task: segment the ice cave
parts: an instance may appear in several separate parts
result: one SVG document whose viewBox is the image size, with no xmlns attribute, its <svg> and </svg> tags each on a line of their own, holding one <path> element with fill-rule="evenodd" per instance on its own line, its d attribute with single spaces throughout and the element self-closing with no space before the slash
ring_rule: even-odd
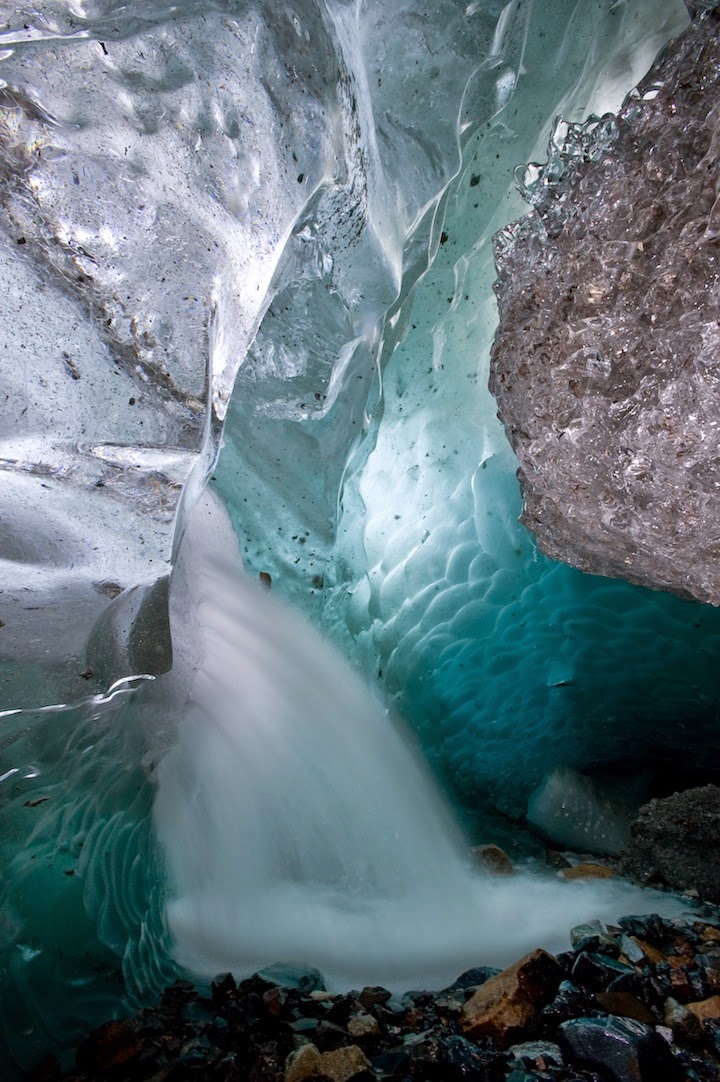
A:
<svg viewBox="0 0 720 1082">
<path fill-rule="evenodd" d="M 14 1079 L 106 1019 L 126 1016 L 180 976 L 201 985 L 225 970 L 241 977 L 276 962 L 320 967 L 330 987 L 440 988 L 470 966 L 505 966 L 536 946 L 559 951 L 571 924 L 678 906 L 619 879 L 564 883 L 540 867 L 545 844 L 598 854 L 620 851 L 636 810 L 650 798 L 720 781 L 717 540 L 717 278 L 720 67 L 712 3 L 695 0 L 1 0 L 0 5 L 0 246 L 3 427 L 0 470 L 0 1077 Z M 522 871 L 508 880 L 486 875 L 469 862 L 469 845 L 503 845 Z M 651 220 L 618 163 L 632 158 L 672 209 Z M 676 126 L 657 105 L 677 67 Z M 616 222 L 625 200 L 637 234 L 631 244 Z M 635 126 L 646 113 L 656 127 L 641 151 Z M 686 74 L 699 56 L 711 69 L 702 79 Z"/>
</svg>

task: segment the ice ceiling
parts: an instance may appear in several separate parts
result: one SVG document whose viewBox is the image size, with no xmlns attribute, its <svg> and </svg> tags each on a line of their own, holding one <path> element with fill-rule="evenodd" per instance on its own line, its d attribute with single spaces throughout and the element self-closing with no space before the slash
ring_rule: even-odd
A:
<svg viewBox="0 0 720 1082">
<path fill-rule="evenodd" d="M 0 524 L 0 678 L 6 729 L 0 740 L 3 965 L 10 994 L 2 1002 L 5 1032 L 18 1033 L 30 1015 L 38 1033 L 51 1030 L 49 999 L 90 954 L 74 1010 L 113 1004 L 130 973 L 146 988 L 168 977 L 147 821 L 151 795 L 141 767 L 146 748 L 124 690 L 103 705 L 103 730 L 97 731 L 98 702 L 61 709 L 130 676 L 162 673 L 170 664 L 166 579 L 187 520 L 207 480 L 230 514 L 249 575 L 270 574 L 275 591 L 308 613 L 412 725 L 429 759 L 470 821 L 480 804 L 520 817 L 532 788 L 557 765 L 663 773 L 680 756 L 687 777 L 703 773 L 709 743 L 717 745 L 719 615 L 714 610 L 573 571 L 541 556 L 522 526 L 514 461 L 487 390 L 487 359 L 496 321 L 490 237 L 523 208 L 511 182 L 514 166 L 542 156 L 553 121 L 617 108 L 666 40 L 688 23 L 682 0 L 534 0 L 247 3 L 232 0 L 130 3 L 47 0 L 39 4 L 0 4 L 0 263 L 4 317 L 0 325 L 4 414 Z M 82 912 L 55 955 L 40 947 L 52 913 L 76 912 Z M 111 836 L 116 859 L 110 868 L 98 858 Z"/>
</svg>

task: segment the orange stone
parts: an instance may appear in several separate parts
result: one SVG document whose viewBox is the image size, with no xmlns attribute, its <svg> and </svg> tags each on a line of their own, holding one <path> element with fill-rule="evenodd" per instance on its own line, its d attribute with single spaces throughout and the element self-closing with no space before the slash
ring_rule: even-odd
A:
<svg viewBox="0 0 720 1082">
<path fill-rule="evenodd" d="M 561 979 L 561 969 L 555 957 L 538 948 L 482 985 L 466 1003 L 462 1011 L 460 1022 L 463 1032 L 471 1039 L 493 1037 L 501 1047 L 508 1047 L 516 1037 L 520 1037 L 537 1012 L 554 997 Z"/>
<path fill-rule="evenodd" d="M 654 964 L 661 963 L 667 961 L 666 957 L 660 950 L 649 944 L 645 941 L 637 937 L 630 937 L 643 952 L 647 959 Z"/>
<path fill-rule="evenodd" d="M 496 845 L 491 844 L 473 847 L 471 851 L 472 856 L 481 868 L 495 875 L 513 875 L 515 870 L 512 862 L 503 849 Z"/>
<path fill-rule="evenodd" d="M 720 995 L 715 995 L 704 1000 L 693 1002 L 686 1004 L 686 1009 L 701 1021 L 720 1018 Z"/>
<path fill-rule="evenodd" d="M 586 862 L 562 870 L 560 874 L 565 880 L 588 879 L 604 879 L 611 878 L 615 875 L 612 870 L 606 866 L 594 863 Z"/>
</svg>

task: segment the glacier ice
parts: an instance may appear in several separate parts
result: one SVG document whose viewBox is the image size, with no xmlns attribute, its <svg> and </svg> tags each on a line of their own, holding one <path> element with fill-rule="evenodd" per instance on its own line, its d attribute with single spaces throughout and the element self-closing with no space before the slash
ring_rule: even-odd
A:
<svg viewBox="0 0 720 1082">
<path fill-rule="evenodd" d="M 582 769 L 624 757 L 657 765 L 682 757 L 688 773 L 704 765 L 720 692 L 713 665 L 720 634 L 718 614 L 621 584 L 590 578 L 543 558 L 519 524 L 515 465 L 485 386 L 493 325 L 491 235 L 521 209 L 509 179 L 514 165 L 538 157 L 557 112 L 579 121 L 590 110 L 616 109 L 661 45 L 688 21 L 680 0 L 658 12 L 654 0 L 597 3 L 439 0 L 429 9 L 413 0 L 274 4 L 239 0 L 151 0 L 140 7 L 108 0 L 46 0 L 31 6 L 0 4 L 0 163 L 0 259 L 6 318 L 1 322 L 4 400 L 0 641 L 2 701 L 0 844 L 7 873 L 0 888 L 0 1030 L 16 1061 L 29 1065 L 40 1051 L 158 990 L 193 952 L 192 862 L 156 804 L 162 851 L 150 822 L 155 791 L 204 793 L 190 729 L 175 743 L 195 671 L 193 606 L 168 621 L 168 576 L 207 478 L 227 508 L 249 577 L 270 573 L 274 592 L 289 597 L 335 638 L 369 682 L 408 719 L 431 763 L 470 820 L 483 800 L 519 817 L 534 786 L 558 765 Z M 510 888 L 496 896 L 496 912 L 514 914 L 540 942 L 557 894 L 536 884 L 530 914 Z M 280 682 L 285 660 L 277 652 L 265 662 Z M 155 777 L 177 769 L 173 784 L 156 791 Z M 508 930 L 501 950 L 522 949 Z M 184 834 L 204 831 L 202 815 Z"/>
</svg>

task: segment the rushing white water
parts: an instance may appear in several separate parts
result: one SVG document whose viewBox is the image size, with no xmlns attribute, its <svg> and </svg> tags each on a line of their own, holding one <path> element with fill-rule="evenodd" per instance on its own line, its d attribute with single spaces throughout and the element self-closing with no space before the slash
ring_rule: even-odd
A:
<svg viewBox="0 0 720 1082">
<path fill-rule="evenodd" d="M 402 734 L 338 654 L 299 617 L 244 576 L 225 514 L 207 498 L 195 515 L 183 544 L 171 600 L 176 658 L 173 672 L 156 683 L 166 707 L 169 698 L 180 719 L 176 741 L 160 761 L 154 815 L 156 828 L 167 855 L 170 884 L 168 919 L 178 961 L 197 974 L 210 976 L 224 969 L 244 974 L 277 960 L 317 965 L 335 987 L 374 981 L 399 989 L 410 985 L 439 986 L 473 964 L 505 964 L 533 946 L 563 947 L 568 927 L 584 919 L 657 909 L 659 898 L 623 885 L 572 885 L 525 875 L 502 881 L 479 875 L 468 863 L 462 840 L 434 784 Z"/>
</svg>

